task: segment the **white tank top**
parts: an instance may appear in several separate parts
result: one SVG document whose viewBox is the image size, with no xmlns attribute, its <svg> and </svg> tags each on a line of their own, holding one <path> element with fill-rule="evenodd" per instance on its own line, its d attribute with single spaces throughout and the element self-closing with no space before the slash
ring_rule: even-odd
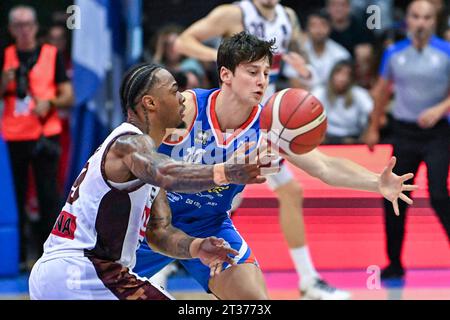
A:
<svg viewBox="0 0 450 320">
<path fill-rule="evenodd" d="M 102 259 L 114 261 L 130 268 L 134 266 L 136 257 L 135 253 L 140 243 L 144 239 L 151 206 L 159 191 L 159 187 L 142 183 L 139 179 L 125 183 L 114 183 L 106 180 L 104 164 L 107 152 L 114 141 L 120 136 L 127 134 L 143 134 L 138 128 L 128 123 L 123 123 L 106 138 L 104 142 L 90 158 L 71 188 L 68 198 L 44 246 L 44 256 L 92 256 Z"/>
<path fill-rule="evenodd" d="M 268 41 L 275 38 L 276 53 L 273 58 L 273 62 L 270 72 L 270 82 L 263 99 L 263 104 L 275 91 L 275 82 L 279 75 L 280 71 L 281 55 L 287 52 L 292 35 L 292 25 L 288 15 L 285 9 L 281 4 L 277 4 L 275 8 L 275 18 L 271 22 L 262 16 L 251 0 L 244 0 L 237 3 L 241 9 L 243 18 L 244 30 L 256 36 L 261 39 Z"/>
</svg>

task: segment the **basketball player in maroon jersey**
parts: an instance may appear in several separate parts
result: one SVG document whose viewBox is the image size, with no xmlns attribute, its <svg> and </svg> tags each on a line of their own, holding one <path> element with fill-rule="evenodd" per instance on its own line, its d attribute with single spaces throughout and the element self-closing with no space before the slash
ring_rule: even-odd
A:
<svg viewBox="0 0 450 320">
<path fill-rule="evenodd" d="M 189 236 L 171 225 L 171 212 L 164 189 L 182 192 L 199 192 L 227 183 L 243 184 L 265 182 L 264 178 L 260 176 L 259 164 L 239 164 L 225 163 L 210 165 L 182 163 L 156 151 L 166 133 L 166 128 L 176 128 L 183 124 L 184 98 L 178 90 L 178 86 L 171 74 L 160 66 L 144 64 L 133 68 L 124 78 L 120 92 L 123 111 L 127 116 L 127 120 L 115 129 L 87 162 L 76 181 L 44 247 L 44 254 L 35 264 L 30 275 L 29 286 L 31 299 L 124 299 L 128 300 L 171 299 L 170 295 L 144 278 L 140 278 L 131 271 L 136 261 L 136 249 L 145 237 L 153 250 L 178 259 L 198 258 L 204 264 L 210 267 L 212 277 L 218 270 L 217 265 L 224 262 L 234 264 L 234 260 L 229 255 L 239 254 L 223 240 L 215 237 L 197 238 Z"/>
</svg>

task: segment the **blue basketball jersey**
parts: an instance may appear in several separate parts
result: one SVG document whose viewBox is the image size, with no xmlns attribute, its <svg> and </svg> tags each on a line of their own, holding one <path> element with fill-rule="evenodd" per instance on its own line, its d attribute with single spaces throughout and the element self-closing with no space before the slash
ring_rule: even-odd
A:
<svg viewBox="0 0 450 320">
<path fill-rule="evenodd" d="M 215 107 L 216 98 L 221 89 L 206 90 L 202 89 L 188 90 L 194 96 L 196 112 L 195 121 L 188 130 L 189 133 L 182 137 L 172 136 L 165 140 L 158 151 L 180 161 L 205 164 L 213 164 L 225 162 L 245 142 L 256 142 L 248 152 L 254 150 L 257 146 L 260 138 L 259 117 L 262 109 L 261 105 L 254 106 L 248 119 L 236 130 L 229 130 L 225 133 L 222 133 L 216 116 Z M 167 192 L 169 202 L 172 212 L 172 222 L 174 226 L 192 235 L 198 235 L 207 228 L 214 228 L 219 226 L 228 218 L 233 199 L 244 189 L 244 185 L 228 184 L 198 193 L 191 194 L 172 192 Z"/>
</svg>

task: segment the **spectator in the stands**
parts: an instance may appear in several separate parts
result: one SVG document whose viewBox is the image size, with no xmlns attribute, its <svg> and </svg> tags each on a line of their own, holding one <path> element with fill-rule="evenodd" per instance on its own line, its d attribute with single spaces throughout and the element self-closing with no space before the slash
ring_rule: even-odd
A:
<svg viewBox="0 0 450 320">
<path fill-rule="evenodd" d="M 367 90 L 354 84 L 354 72 L 352 63 L 348 60 L 344 60 L 337 63 L 332 69 L 327 86 L 322 86 L 315 88 L 312 92 L 322 103 L 327 113 L 328 123 L 325 144 L 344 144 L 361 143 L 364 131 L 368 122 L 369 115 L 373 108 L 373 101 Z"/>
<path fill-rule="evenodd" d="M 351 58 L 350 53 L 342 46 L 333 40 L 329 38 L 331 29 L 329 16 L 325 10 L 318 10 L 312 12 L 308 15 L 306 28 L 307 34 L 307 39 L 304 45 L 304 50 L 311 66 L 314 68 L 315 73 L 314 86 L 322 85 L 322 86 L 327 84 L 333 66 L 339 61 Z"/>
<path fill-rule="evenodd" d="M 367 27 L 365 19 L 361 19 L 353 15 L 351 11 L 350 0 L 327 0 L 326 8 L 331 20 L 332 31 L 329 37 L 346 48 L 354 58 L 355 62 L 355 75 L 357 83 L 367 88 L 371 86 L 374 79 L 373 68 L 371 67 L 373 62 L 373 46 L 375 38 L 371 30 Z"/>
<path fill-rule="evenodd" d="M 205 76 L 205 72 L 200 62 L 195 59 L 185 57 L 174 50 L 174 42 L 183 30 L 180 26 L 171 24 L 161 28 L 157 33 L 153 51 L 152 52 L 152 62 L 163 65 L 165 67 L 173 73 L 180 72 L 184 72 L 188 78 L 189 82 L 193 85 L 198 86 L 203 86 Z M 201 81 L 196 84 L 197 80 Z"/>
<path fill-rule="evenodd" d="M 47 44 L 39 44 L 36 37 L 39 27 L 35 10 L 29 6 L 16 6 L 9 11 L 9 31 L 14 39 L 14 43 L 1 52 L 0 63 L 2 74 L 0 86 L 0 95 L 4 100 L 4 111 L 1 117 L 1 134 L 7 143 L 14 180 L 16 199 L 19 215 L 20 239 L 20 261 L 22 270 L 26 268 L 27 256 L 27 247 L 31 244 L 25 236 L 25 224 L 26 218 L 25 205 L 28 182 L 28 169 L 30 165 L 33 169 L 38 197 L 40 218 L 37 232 L 39 249 L 42 253 L 44 243 L 50 232 L 58 214 L 60 208 L 57 184 L 57 172 L 60 155 L 60 136 L 62 129 L 61 120 L 58 114 L 57 109 L 71 108 L 73 100 L 73 92 L 71 84 L 66 74 L 62 57 L 55 46 Z"/>
</svg>

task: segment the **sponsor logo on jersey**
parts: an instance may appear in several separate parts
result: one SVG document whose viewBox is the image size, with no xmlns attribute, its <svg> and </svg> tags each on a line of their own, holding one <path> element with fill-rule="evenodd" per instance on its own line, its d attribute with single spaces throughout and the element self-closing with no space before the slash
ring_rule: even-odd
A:
<svg viewBox="0 0 450 320">
<path fill-rule="evenodd" d="M 68 212 L 64 211 L 62 211 L 58 217 L 58 218 L 50 234 L 71 240 L 73 240 L 75 236 L 76 227 L 76 216 L 73 215 Z"/>
<path fill-rule="evenodd" d="M 209 131 L 205 131 L 199 130 L 194 139 L 194 141 L 196 144 L 200 144 L 205 145 L 207 144 L 210 136 L 210 132 Z"/>
</svg>

